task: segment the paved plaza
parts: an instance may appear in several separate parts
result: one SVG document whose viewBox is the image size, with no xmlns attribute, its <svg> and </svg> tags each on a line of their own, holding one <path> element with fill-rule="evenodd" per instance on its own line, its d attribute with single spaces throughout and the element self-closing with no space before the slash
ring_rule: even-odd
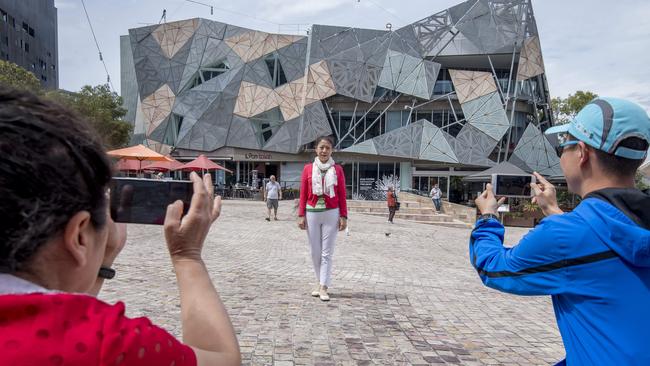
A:
<svg viewBox="0 0 650 366">
<path fill-rule="evenodd" d="M 309 255 L 306 233 L 296 228 L 292 202 L 282 201 L 279 210 L 280 221 L 265 222 L 266 209 L 262 202 L 224 201 L 222 215 L 210 232 L 204 250 L 204 258 L 217 288 L 228 309 L 238 335 L 244 365 L 390 365 L 413 364 L 512 365 L 549 365 L 565 357 L 549 297 L 522 297 L 500 293 L 483 286 L 468 260 L 468 241 L 470 230 L 440 227 L 401 221 L 389 226 L 383 218 L 351 213 L 349 236 L 340 233 L 335 253 L 331 301 L 327 303 L 308 295 L 315 282 Z M 129 317 L 145 316 L 177 336 L 181 335 L 179 297 L 161 227 L 130 225 L 127 245 L 115 264 L 118 276 L 104 286 L 99 298 L 110 302 L 124 300 Z M 527 230 L 508 228 L 506 243 L 515 243 Z"/>
</svg>

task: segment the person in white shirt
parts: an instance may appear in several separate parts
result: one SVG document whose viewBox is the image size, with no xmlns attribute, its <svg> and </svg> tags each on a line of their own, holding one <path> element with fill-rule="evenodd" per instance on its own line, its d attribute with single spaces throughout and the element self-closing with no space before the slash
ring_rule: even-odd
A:
<svg viewBox="0 0 650 366">
<path fill-rule="evenodd" d="M 274 220 L 278 220 L 277 216 L 277 212 L 279 204 L 279 199 L 281 199 L 282 195 L 280 184 L 276 181 L 276 177 L 273 175 L 270 176 L 270 181 L 266 184 L 264 196 L 264 200 L 266 201 L 268 212 L 267 216 L 266 221 L 270 221 L 271 213 L 272 208 L 274 212 Z"/>
<path fill-rule="evenodd" d="M 432 200 L 436 210 L 436 214 L 441 212 L 441 203 L 442 191 L 439 189 L 438 184 L 435 184 L 430 193 Z"/>
</svg>

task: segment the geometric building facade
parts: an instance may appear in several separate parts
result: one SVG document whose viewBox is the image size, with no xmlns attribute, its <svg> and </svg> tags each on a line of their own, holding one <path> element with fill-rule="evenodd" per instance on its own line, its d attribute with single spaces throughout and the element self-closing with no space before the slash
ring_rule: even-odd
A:
<svg viewBox="0 0 650 366">
<path fill-rule="evenodd" d="M 403 187 L 424 188 L 417 176 L 446 176 L 449 187 L 452 171 L 460 175 L 507 160 L 525 170 L 536 170 L 549 175 L 559 175 L 559 160 L 543 131 L 553 123 L 540 43 L 530 0 L 469 0 L 396 30 L 378 30 L 320 25 L 313 25 L 307 35 L 272 34 L 204 19 L 192 19 L 132 29 L 122 39 L 122 92 L 130 121 L 134 123 L 134 142 L 142 142 L 160 151 L 182 157 L 205 153 L 216 158 L 232 159 L 239 173 L 243 152 L 264 163 L 264 157 L 277 156 L 265 162 L 281 163 L 288 181 L 308 155 L 311 142 L 320 135 L 335 136 L 339 159 L 346 162 L 352 193 L 367 188 L 363 178 L 391 171 L 385 167 L 393 163 L 392 174 L 400 176 Z M 258 172 L 265 167 L 253 164 Z"/>
</svg>

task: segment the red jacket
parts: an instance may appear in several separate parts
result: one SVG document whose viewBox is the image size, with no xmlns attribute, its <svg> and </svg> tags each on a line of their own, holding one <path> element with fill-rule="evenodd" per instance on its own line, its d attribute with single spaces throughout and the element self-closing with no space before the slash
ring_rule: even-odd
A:
<svg viewBox="0 0 650 366">
<path fill-rule="evenodd" d="M 345 178 L 343 169 L 340 165 L 336 164 L 335 169 L 337 177 L 337 184 L 335 187 L 335 197 L 332 198 L 327 195 L 323 195 L 325 202 L 326 208 L 330 209 L 339 208 L 339 213 L 341 217 L 347 218 L 346 188 L 345 183 Z M 312 163 L 305 165 L 302 173 L 301 180 L 299 211 L 298 216 L 305 216 L 306 209 L 306 205 L 315 206 L 318 200 L 318 196 L 312 193 Z"/>
<path fill-rule="evenodd" d="M 392 207 L 396 206 L 396 202 L 395 195 L 392 191 L 388 191 L 387 194 L 387 203 L 388 207 Z"/>
</svg>

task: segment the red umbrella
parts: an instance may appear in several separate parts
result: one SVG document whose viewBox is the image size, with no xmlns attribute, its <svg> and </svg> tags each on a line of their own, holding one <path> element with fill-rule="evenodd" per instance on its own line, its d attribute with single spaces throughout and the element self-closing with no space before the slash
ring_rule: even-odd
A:
<svg viewBox="0 0 650 366">
<path fill-rule="evenodd" d="M 183 165 L 176 169 L 185 170 L 195 171 L 214 170 L 223 170 L 227 172 L 232 173 L 233 172 L 215 163 L 208 159 L 205 155 L 202 154 L 194 160 L 188 163 Z"/>
<path fill-rule="evenodd" d="M 174 159 L 171 160 L 173 161 L 162 161 L 153 163 L 149 165 L 144 168 L 146 170 L 151 170 L 165 172 L 172 170 L 176 170 L 183 166 L 184 164 Z"/>
</svg>

